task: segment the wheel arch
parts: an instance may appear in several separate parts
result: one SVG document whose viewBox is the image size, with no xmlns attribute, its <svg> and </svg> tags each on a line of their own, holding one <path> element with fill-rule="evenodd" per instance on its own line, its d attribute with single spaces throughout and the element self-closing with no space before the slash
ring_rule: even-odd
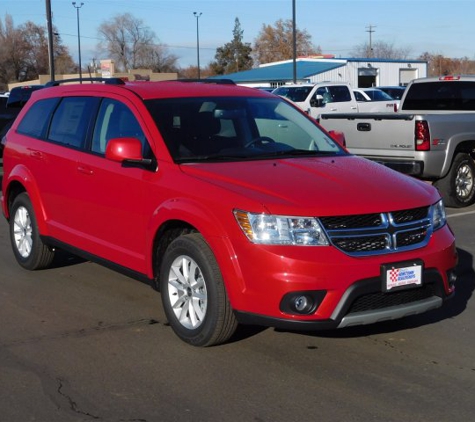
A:
<svg viewBox="0 0 475 422">
<path fill-rule="evenodd" d="M 31 173 L 23 166 L 17 166 L 9 175 L 4 194 L 4 213 L 7 219 L 9 219 L 11 206 L 16 197 L 21 193 L 25 192 L 29 195 L 31 203 L 35 212 L 40 233 L 43 235 L 47 234 L 46 221 L 46 214 L 39 192 L 36 182 Z"/>
<path fill-rule="evenodd" d="M 147 264 L 150 272 L 149 276 L 154 282 L 154 287 L 158 289 L 160 268 L 165 250 L 171 242 L 179 236 L 191 233 L 200 233 L 212 251 L 220 268 L 231 305 L 235 295 L 232 291 L 244 290 L 243 278 L 237 260 L 233 258 L 236 254 L 221 219 L 214 213 L 206 209 L 203 204 L 187 199 L 177 200 L 162 205 L 155 213 L 149 232 L 153 234 L 150 239 L 150 252 L 146 258 L 150 260 Z M 233 217 L 231 212 L 230 221 Z"/>
<path fill-rule="evenodd" d="M 475 134 L 459 134 L 452 138 L 449 143 L 446 159 L 442 173 L 440 177 L 445 177 L 449 172 L 452 165 L 453 161 L 457 154 L 462 153 L 466 153 L 470 155 L 473 160 L 475 160 Z"/>
</svg>

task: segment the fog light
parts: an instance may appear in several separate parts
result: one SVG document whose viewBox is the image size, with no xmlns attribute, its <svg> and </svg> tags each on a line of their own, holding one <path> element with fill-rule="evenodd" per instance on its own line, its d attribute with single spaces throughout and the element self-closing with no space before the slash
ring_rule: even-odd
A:
<svg viewBox="0 0 475 422">
<path fill-rule="evenodd" d="M 455 283 L 457 279 L 457 276 L 455 272 L 454 271 L 450 271 L 448 279 L 450 288 L 453 288 Z"/>
<path fill-rule="evenodd" d="M 294 304 L 295 309 L 299 312 L 303 312 L 309 305 L 309 301 L 307 297 L 305 296 L 300 296 L 295 299 Z"/>
<path fill-rule="evenodd" d="M 280 306 L 280 310 L 285 313 L 293 315 L 309 315 L 314 313 L 326 295 L 326 291 L 294 291 L 286 294 L 282 299 Z"/>
</svg>

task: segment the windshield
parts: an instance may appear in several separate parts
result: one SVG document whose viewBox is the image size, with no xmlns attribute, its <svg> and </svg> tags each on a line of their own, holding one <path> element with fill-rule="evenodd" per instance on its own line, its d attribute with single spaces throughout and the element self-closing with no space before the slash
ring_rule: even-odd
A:
<svg viewBox="0 0 475 422">
<path fill-rule="evenodd" d="M 370 97 L 372 101 L 392 101 L 393 99 L 390 95 L 385 92 L 378 90 L 374 89 L 376 90 L 371 90 L 363 91 Z"/>
<path fill-rule="evenodd" d="M 304 102 L 310 93 L 314 86 L 310 86 L 288 87 L 284 86 L 278 88 L 273 91 L 273 94 L 278 95 L 282 97 L 288 98 L 290 100 L 294 102 Z"/>
<path fill-rule="evenodd" d="M 283 157 L 294 157 L 298 155 L 329 155 L 346 154 L 346 152 L 311 120 L 281 98 L 213 97 L 209 98 L 181 98 L 148 100 L 145 102 L 175 162 L 203 161 L 242 160 Z"/>
</svg>

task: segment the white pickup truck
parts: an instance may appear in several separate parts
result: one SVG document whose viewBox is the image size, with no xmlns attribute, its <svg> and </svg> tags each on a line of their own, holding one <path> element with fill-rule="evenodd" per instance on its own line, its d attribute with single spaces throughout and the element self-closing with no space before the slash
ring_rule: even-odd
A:
<svg viewBox="0 0 475 422">
<path fill-rule="evenodd" d="M 446 76 L 442 77 L 422 78 L 411 81 L 401 100 L 398 113 L 329 113 L 320 115 L 320 123 L 325 129 L 344 132 L 347 147 L 350 152 L 378 162 L 399 171 L 434 183 L 441 193 L 446 205 L 452 207 L 464 207 L 475 203 L 475 76 Z"/>
<path fill-rule="evenodd" d="M 397 110 L 399 101 L 394 100 L 388 101 L 357 101 L 352 88 L 348 83 L 340 82 L 323 82 L 315 84 L 302 84 L 284 85 L 274 90 L 273 93 L 289 100 L 313 117 L 319 119 L 320 115 L 324 113 L 346 113 L 377 112 L 393 112 Z"/>
</svg>

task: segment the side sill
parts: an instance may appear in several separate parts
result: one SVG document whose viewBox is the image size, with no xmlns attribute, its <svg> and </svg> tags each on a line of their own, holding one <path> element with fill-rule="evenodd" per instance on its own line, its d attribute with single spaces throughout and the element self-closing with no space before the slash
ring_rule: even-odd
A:
<svg viewBox="0 0 475 422">
<path fill-rule="evenodd" d="M 87 252 L 48 236 L 41 236 L 43 242 L 51 247 L 57 248 L 89 261 L 96 263 L 117 272 L 136 280 L 149 285 L 155 289 L 157 284 L 154 280 L 149 278 L 144 274 L 133 270 Z"/>
</svg>

